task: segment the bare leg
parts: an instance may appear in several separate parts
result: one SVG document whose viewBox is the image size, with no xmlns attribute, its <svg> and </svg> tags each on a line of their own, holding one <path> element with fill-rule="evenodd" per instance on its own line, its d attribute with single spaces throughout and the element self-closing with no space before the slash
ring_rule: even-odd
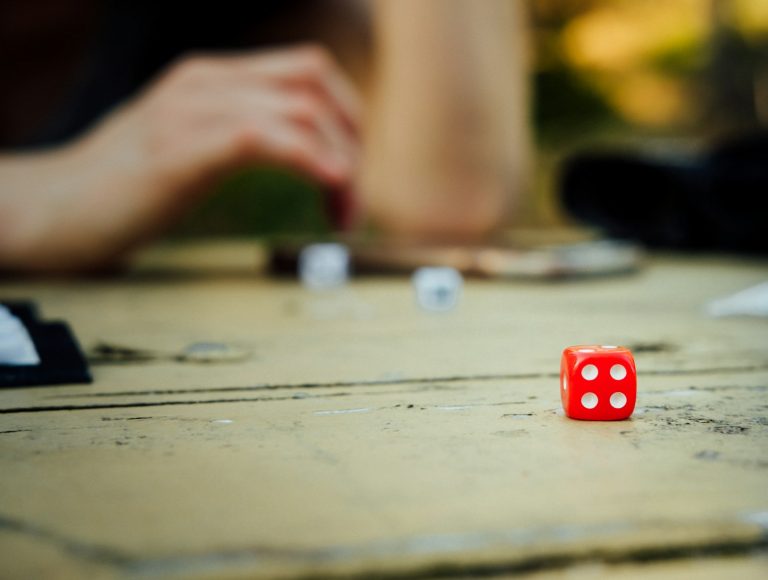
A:
<svg viewBox="0 0 768 580">
<path fill-rule="evenodd" d="M 330 48 L 364 93 L 368 105 L 365 140 L 367 150 L 358 187 L 371 222 L 391 234 L 420 239 L 479 239 L 503 226 L 521 196 L 527 192 L 531 151 L 528 107 L 527 48 L 524 3 L 514 0 L 328 0 L 302 3 L 304 9 L 299 16 L 293 9 L 271 23 L 267 42 L 314 40 Z"/>
<path fill-rule="evenodd" d="M 478 239 L 502 225 L 516 201 L 527 189 L 530 152 L 526 49 L 523 3 L 512 0 L 418 0 L 380 0 L 376 5 L 375 17 L 377 58 L 376 78 L 368 127 L 364 190 L 371 217 L 384 228 L 400 235 L 419 238 Z"/>
</svg>

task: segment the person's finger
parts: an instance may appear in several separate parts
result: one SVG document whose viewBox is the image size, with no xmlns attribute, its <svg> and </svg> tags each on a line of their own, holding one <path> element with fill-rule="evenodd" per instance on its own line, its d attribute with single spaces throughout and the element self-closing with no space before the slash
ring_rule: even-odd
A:
<svg viewBox="0 0 768 580">
<path fill-rule="evenodd" d="M 326 212 L 335 227 L 344 230 L 353 226 L 359 214 L 359 201 L 352 185 L 355 171 L 348 157 L 340 156 L 338 152 L 346 146 L 340 143 L 335 150 L 328 142 L 340 137 L 339 129 L 331 130 L 323 127 L 322 119 L 313 124 L 295 124 L 289 118 L 286 125 L 260 123 L 244 133 L 230 151 L 225 150 L 217 165 L 224 167 L 250 162 L 271 164 L 295 170 L 322 184 Z"/>
<path fill-rule="evenodd" d="M 221 150 L 216 152 L 215 165 L 222 167 L 237 166 L 246 163 L 255 163 L 270 164 L 295 170 L 312 178 L 329 187 L 339 187 L 348 183 L 351 178 L 350 168 L 335 156 L 331 155 L 317 132 L 311 128 L 287 122 L 277 122 L 267 125 L 262 123 L 240 126 L 239 130 L 234 131 L 221 128 L 217 138 L 221 143 Z"/>
<path fill-rule="evenodd" d="M 304 49 L 277 50 L 266 53 L 243 55 L 225 55 L 189 57 L 177 64 L 168 76 L 167 82 L 176 84 L 176 89 L 184 92 L 187 99 L 199 94 L 210 94 L 220 98 L 229 91 L 239 89 L 245 90 L 250 89 L 255 93 L 283 94 L 288 93 L 310 93 L 327 102 L 328 108 L 337 114 L 345 129 L 356 138 L 360 135 L 361 111 L 360 99 L 355 90 L 331 58 L 320 49 Z M 277 93 L 264 88 L 273 86 Z"/>
<path fill-rule="evenodd" d="M 334 113 L 327 106 L 324 100 L 311 93 L 292 93 L 284 98 L 285 113 L 291 120 L 310 127 L 317 131 L 324 144 L 330 152 L 353 170 L 357 166 L 360 156 L 360 144 L 358 136 L 349 132 Z"/>
<path fill-rule="evenodd" d="M 278 116 L 272 111 L 264 116 L 249 117 L 249 99 L 231 97 L 222 101 L 226 113 L 214 115 L 195 128 L 210 143 L 209 151 L 200 151 L 200 160 L 194 163 L 200 167 L 211 166 L 214 174 L 228 167 L 250 162 L 280 165 L 300 172 L 322 184 L 327 214 L 336 228 L 347 229 L 353 224 L 358 213 L 358 202 L 351 185 L 359 155 L 357 147 L 328 112 L 313 110 L 313 102 L 301 99 L 290 101 L 289 111 L 279 110 L 284 116 Z M 236 132 L 247 126 L 254 128 L 232 144 L 228 140 L 227 131 Z M 204 156 L 211 153 L 213 158 L 206 160 Z M 287 127 L 281 123 L 298 126 Z"/>
<path fill-rule="evenodd" d="M 318 65 L 308 64 L 303 74 L 297 74 L 282 80 L 287 87 L 308 88 L 326 97 L 335 104 L 342 118 L 352 132 L 357 134 L 361 133 L 363 115 L 361 101 L 351 84 L 341 72 L 334 67 L 326 65 Z"/>
<path fill-rule="evenodd" d="M 256 92 L 240 87 L 234 89 L 206 96 L 206 91 L 199 92 L 186 99 L 183 106 L 196 112 L 185 112 L 185 116 L 192 119 L 186 124 L 186 129 L 200 134 L 200 139 L 207 139 L 208 132 L 220 123 L 236 128 L 246 124 L 273 126 L 282 119 L 299 124 L 316 133 L 320 144 L 325 150 L 324 154 L 335 158 L 338 164 L 344 167 L 346 172 L 354 171 L 360 159 L 360 144 L 357 136 L 349 134 L 325 100 L 312 93 L 292 91 L 286 94 L 276 89 Z"/>
<path fill-rule="evenodd" d="M 321 47 L 310 45 L 256 54 L 221 57 L 222 62 L 230 63 L 237 73 L 260 82 L 267 80 L 280 83 L 289 87 L 310 88 L 329 98 L 351 130 L 359 132 L 362 122 L 362 101 L 357 91 L 330 54 Z"/>
</svg>

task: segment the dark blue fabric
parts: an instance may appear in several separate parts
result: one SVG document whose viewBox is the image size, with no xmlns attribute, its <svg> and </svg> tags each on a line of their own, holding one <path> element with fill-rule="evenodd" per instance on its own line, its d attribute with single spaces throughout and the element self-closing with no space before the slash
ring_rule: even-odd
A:
<svg viewBox="0 0 768 580">
<path fill-rule="evenodd" d="M 111 0 L 105 10 L 102 22 L 91 49 L 85 59 L 67 97 L 44 124 L 43 129 L 26 142 L 18 145 L 30 147 L 60 144 L 79 134 L 120 102 L 131 96 L 169 64 L 185 53 L 192 51 L 218 51 L 230 49 L 240 49 L 257 44 L 258 25 L 267 21 L 276 11 L 296 2 L 272 0 L 201 2 Z"/>
<path fill-rule="evenodd" d="M 562 170 L 560 188 L 563 205 L 577 219 L 602 229 L 608 236 L 638 240 L 652 247 L 694 250 L 720 250 L 736 252 L 768 254 L 768 133 L 759 133 L 724 142 L 704 155 L 688 158 L 654 158 L 631 153 L 582 153 L 568 160 Z"/>
</svg>

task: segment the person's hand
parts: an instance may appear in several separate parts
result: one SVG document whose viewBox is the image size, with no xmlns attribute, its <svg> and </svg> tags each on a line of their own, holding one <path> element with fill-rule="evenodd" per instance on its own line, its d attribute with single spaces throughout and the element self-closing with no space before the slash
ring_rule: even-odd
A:
<svg viewBox="0 0 768 580">
<path fill-rule="evenodd" d="M 67 147 L 48 153 L 0 157 L 0 267 L 19 269 L 71 270 L 97 266 L 111 261 L 142 241 L 165 228 L 207 191 L 213 181 L 234 167 L 253 163 L 285 166 L 301 172 L 335 191 L 348 191 L 359 157 L 360 102 L 353 88 L 324 49 L 308 46 L 258 54 L 231 56 L 191 56 L 176 63 L 132 101 L 124 104 L 84 137 Z M 342 211 L 348 211 L 351 200 L 342 200 Z"/>
</svg>

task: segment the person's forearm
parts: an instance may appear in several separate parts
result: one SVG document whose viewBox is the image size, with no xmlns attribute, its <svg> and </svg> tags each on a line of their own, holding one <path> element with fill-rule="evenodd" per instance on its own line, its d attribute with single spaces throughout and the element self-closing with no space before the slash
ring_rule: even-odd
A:
<svg viewBox="0 0 768 580">
<path fill-rule="evenodd" d="M 394 232 L 420 237 L 479 238 L 500 225 L 507 216 L 514 199 L 520 196 L 526 187 L 529 159 L 528 96 L 522 3 L 515 0 L 382 0 L 376 6 L 378 63 L 364 181 L 368 207 L 373 219 Z"/>
<path fill-rule="evenodd" d="M 101 157 L 97 154 L 103 144 L 98 139 L 86 138 L 56 149 L 32 153 L 0 155 L 0 270 L 36 272 L 65 272 L 97 268 L 117 257 L 128 244 L 117 224 L 119 218 L 114 213 L 121 211 L 120 198 L 114 193 L 131 176 L 126 168 L 129 164 L 114 158 Z"/>
<path fill-rule="evenodd" d="M 357 93 L 327 51 L 319 46 L 305 45 L 272 51 L 187 57 L 175 63 L 131 100 L 121 104 L 82 137 L 54 151 L 0 156 L 0 270 L 69 272 L 102 268 L 119 262 L 133 248 L 167 229 L 212 190 L 212 185 L 229 171 L 254 164 L 283 167 L 298 172 L 332 190 L 347 190 L 358 158 L 361 108 Z"/>
<path fill-rule="evenodd" d="M 48 265 L 48 251 L 46 239 L 51 228 L 52 217 L 57 213 L 56 206 L 59 192 L 72 189 L 72 179 L 79 179 L 78 175 L 66 170 L 64 158 L 70 154 L 65 150 L 37 153 L 0 155 L 0 270 L 23 270 L 34 269 L 43 261 Z M 62 248 L 71 243 L 70 239 L 59 240 L 58 247 Z"/>
</svg>

